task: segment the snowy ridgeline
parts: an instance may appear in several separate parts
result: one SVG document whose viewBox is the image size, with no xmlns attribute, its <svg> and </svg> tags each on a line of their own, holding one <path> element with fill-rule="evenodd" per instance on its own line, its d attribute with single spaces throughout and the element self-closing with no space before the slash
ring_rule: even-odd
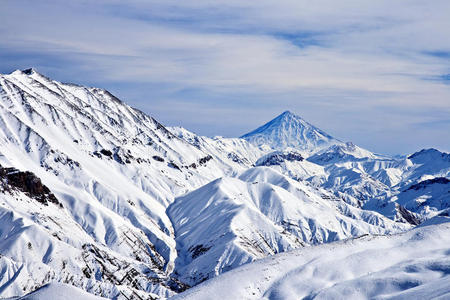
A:
<svg viewBox="0 0 450 300">
<path fill-rule="evenodd" d="M 86 300 L 103 300 L 108 299 L 93 295 L 82 290 L 66 284 L 56 283 L 52 283 L 44 285 L 35 291 L 24 296 L 23 297 L 15 298 L 17 300 L 57 300 L 61 299 Z"/>
<path fill-rule="evenodd" d="M 216 276 L 235 269 L 241 265 L 273 255 L 275 260 L 285 257 L 281 252 L 294 250 L 288 254 L 317 252 L 316 261 L 327 246 L 316 245 L 369 235 L 389 235 L 407 231 L 428 219 L 443 220 L 450 212 L 450 155 L 434 149 L 423 150 L 408 156 L 397 158 L 376 154 L 352 144 L 339 141 L 288 111 L 242 138 L 202 137 L 180 127 L 167 128 L 149 116 L 128 106 L 104 90 L 56 82 L 31 69 L 0 76 L 0 297 L 22 296 L 50 282 L 69 284 L 101 297 L 121 299 L 167 298 Z M 77 289 L 51 284 L 29 296 L 35 299 L 62 289 Z M 312 284 L 309 296 L 343 279 L 354 278 L 349 276 Z M 259 289 L 274 298 L 284 294 L 269 281 Z M 329 244 L 337 251 L 352 253 L 351 242 Z M 357 274 L 349 270 L 356 279 L 378 271 L 369 264 Z M 355 290 L 348 284 L 335 293 Z M 401 284 L 405 290 L 420 284 Z M 293 269 L 304 262 L 291 260 Z M 417 242 L 403 240 L 407 248 Z M 372 239 L 367 237 L 354 240 L 358 243 Z M 435 247 L 448 245 L 436 240 Z M 259 286 L 259 278 L 248 276 Z M 401 249 L 401 244 L 388 244 Z M 397 288 L 385 287 L 393 293 Z M 390 238 L 377 237 L 381 242 Z M 424 235 L 430 230 L 420 229 Z"/>
</svg>

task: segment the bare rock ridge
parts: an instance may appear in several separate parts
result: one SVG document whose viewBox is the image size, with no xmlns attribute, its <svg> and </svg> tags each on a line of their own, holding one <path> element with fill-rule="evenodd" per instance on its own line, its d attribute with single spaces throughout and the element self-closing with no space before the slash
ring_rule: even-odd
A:
<svg viewBox="0 0 450 300">
<path fill-rule="evenodd" d="M 23 192 L 31 198 L 36 200 L 44 205 L 48 205 L 49 202 L 58 205 L 62 208 L 62 205 L 57 199 L 54 194 L 50 191 L 48 187 L 42 184 L 41 180 L 34 174 L 28 171 L 24 172 L 18 170 L 14 168 L 3 168 L 0 164 L 0 178 L 2 186 L 2 193 L 9 192 L 13 190 L 17 190 Z"/>
</svg>

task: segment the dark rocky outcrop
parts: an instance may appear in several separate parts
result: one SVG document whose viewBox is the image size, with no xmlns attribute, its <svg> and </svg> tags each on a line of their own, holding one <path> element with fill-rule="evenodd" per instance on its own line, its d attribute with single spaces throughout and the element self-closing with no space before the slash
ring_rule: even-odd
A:
<svg viewBox="0 0 450 300">
<path fill-rule="evenodd" d="M 111 157 L 113 153 L 109 150 L 105 149 L 101 149 L 100 152 L 102 154 L 106 156 L 107 156 Z"/>
<path fill-rule="evenodd" d="M 16 190 L 20 191 L 24 193 L 31 198 L 45 205 L 48 205 L 48 202 L 56 204 L 62 207 L 62 205 L 57 199 L 54 194 L 50 191 L 48 187 L 44 185 L 40 179 L 34 173 L 27 171 L 23 172 L 18 170 L 14 168 L 4 168 L 0 166 L 0 177 L 3 191 L 9 191 Z"/>
<path fill-rule="evenodd" d="M 170 167 L 181 171 L 180 167 L 173 162 L 169 162 L 168 165 Z"/>
<path fill-rule="evenodd" d="M 404 207 L 398 204 L 396 204 L 396 208 L 397 214 L 396 216 L 397 220 L 402 221 L 406 223 L 408 223 L 412 225 L 419 225 L 421 222 L 417 215 L 408 210 Z"/>
<path fill-rule="evenodd" d="M 428 186 L 434 184 L 449 184 L 450 182 L 450 181 L 448 178 L 442 177 L 435 177 L 437 178 L 429 179 L 425 180 L 420 182 L 416 184 L 411 185 L 407 190 L 419 190 L 423 189 Z"/>
<path fill-rule="evenodd" d="M 204 246 L 203 244 L 198 244 L 200 245 L 193 246 L 189 248 L 189 250 L 192 254 L 192 258 L 194 259 L 208 251 L 211 247 Z"/>
<path fill-rule="evenodd" d="M 210 155 L 208 155 L 204 157 L 199 159 L 199 161 L 198 161 L 200 165 L 202 165 L 206 163 L 212 159 L 214 158 Z"/>
<path fill-rule="evenodd" d="M 151 157 L 156 161 L 160 162 L 164 162 L 164 158 L 163 158 L 159 156 L 155 155 Z"/>
<path fill-rule="evenodd" d="M 280 152 L 276 151 L 276 152 L 271 153 L 259 159 L 258 160 L 255 164 L 257 166 L 266 166 L 279 165 L 282 163 L 286 161 L 303 161 L 304 159 L 300 153 L 294 152 Z"/>
<path fill-rule="evenodd" d="M 231 160 L 237 163 L 245 165 L 246 164 L 250 164 L 250 161 L 249 163 L 248 159 L 241 157 L 237 154 L 233 152 L 229 152 L 231 153 L 228 153 L 227 157 Z"/>
</svg>

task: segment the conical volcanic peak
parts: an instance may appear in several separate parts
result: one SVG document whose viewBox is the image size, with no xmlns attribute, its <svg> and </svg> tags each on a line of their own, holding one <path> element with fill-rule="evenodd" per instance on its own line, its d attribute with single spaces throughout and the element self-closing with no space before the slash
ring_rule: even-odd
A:
<svg viewBox="0 0 450 300">
<path fill-rule="evenodd" d="M 251 132 L 240 137 L 254 144 L 259 145 L 266 144 L 277 150 L 282 150 L 289 147 L 307 151 L 313 151 L 322 149 L 334 144 L 340 144 L 341 142 L 330 135 L 309 123 L 297 115 L 296 115 L 289 111 L 285 111 L 277 117 L 260 127 Z"/>
</svg>

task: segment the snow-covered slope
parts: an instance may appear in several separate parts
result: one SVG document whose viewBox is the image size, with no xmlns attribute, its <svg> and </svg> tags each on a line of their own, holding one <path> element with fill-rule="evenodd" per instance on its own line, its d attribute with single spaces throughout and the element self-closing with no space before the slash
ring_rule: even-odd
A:
<svg viewBox="0 0 450 300">
<path fill-rule="evenodd" d="M 31 293 L 19 298 L 18 300 L 64 300 L 69 299 L 78 300 L 105 300 L 106 298 L 97 297 L 82 290 L 69 285 L 56 283 L 51 283 L 46 285 Z"/>
<path fill-rule="evenodd" d="M 212 299 L 221 294 L 221 299 L 391 299 L 450 299 L 450 220 L 446 216 L 432 221 L 439 224 L 425 224 L 409 232 L 392 236 L 369 236 L 300 249 L 280 254 L 245 265 L 195 287 L 173 298 L 174 299 Z"/>
<path fill-rule="evenodd" d="M 354 161 L 372 159 L 380 159 L 387 158 L 373 153 L 367 150 L 357 146 L 350 142 L 343 144 L 333 145 L 315 154 L 308 158 L 308 160 L 317 164 L 321 165 L 333 163 L 341 163 L 349 161 Z"/>
<path fill-rule="evenodd" d="M 312 244 L 324 243 L 367 234 L 388 234 L 409 229 L 407 225 L 396 223 L 374 212 L 366 211 L 351 206 L 323 190 L 310 187 L 286 177 L 272 169 L 267 167 L 256 167 L 246 171 L 237 178 L 220 178 L 184 196 L 178 198 L 168 209 L 169 217 L 173 220 L 179 253 L 185 253 L 178 256 L 176 269 L 182 281 L 192 285 L 248 262 L 259 258 Z"/>
<path fill-rule="evenodd" d="M 212 138 L 197 135 L 181 127 L 168 127 L 169 130 L 176 136 L 203 151 L 208 153 L 213 156 L 215 160 L 219 161 L 230 170 L 236 170 L 241 171 L 251 166 L 262 156 L 273 149 L 266 145 L 257 146 L 250 143 L 243 139 L 237 138 L 224 138 L 219 136 Z"/>
<path fill-rule="evenodd" d="M 290 147 L 309 152 L 328 147 L 334 144 L 340 144 L 341 142 L 314 126 L 304 120 L 300 117 L 288 111 L 283 112 L 283 113 L 267 123 L 251 132 L 243 135 L 242 138 L 256 145 L 268 145 L 277 150 L 283 150 L 288 147 Z"/>
<path fill-rule="evenodd" d="M 45 241 L 51 249 L 55 249 L 54 232 L 61 226 L 61 236 L 72 237 L 72 232 L 79 232 L 80 238 L 69 242 L 76 253 L 81 253 L 90 247 L 105 247 L 106 255 L 98 251 L 91 251 L 94 260 L 108 257 L 121 257 L 125 260 L 132 260 L 132 272 L 136 272 L 147 281 L 136 286 L 136 290 L 166 296 L 180 289 L 184 285 L 174 284 L 170 277 L 177 254 L 172 224 L 165 212 L 167 206 L 175 197 L 210 181 L 231 171 L 208 154 L 175 136 L 154 119 L 128 106 L 104 90 L 61 83 L 50 79 L 31 69 L 0 76 L 0 164 L 5 167 L 14 167 L 22 171 L 32 171 L 51 190 L 64 208 L 60 211 L 48 211 L 58 215 L 56 227 L 35 237 Z M 2 253 L 14 253 L 21 256 L 9 256 L 13 261 L 4 279 L 14 281 L 20 293 L 28 292 L 51 279 L 64 269 L 64 255 L 49 251 L 56 256 L 49 260 L 46 252 L 37 252 L 36 256 L 26 255 L 15 251 L 14 244 L 26 242 L 26 236 L 17 234 L 16 238 L 7 234 Z M 39 205 L 21 207 L 14 197 L 4 194 L 9 203 L 4 215 L 25 228 L 46 227 L 42 223 L 49 218 Z M 112 297 L 119 291 L 112 286 L 106 289 L 96 289 L 95 285 L 85 285 L 85 280 L 91 278 L 102 281 L 108 281 L 106 272 L 100 272 L 81 264 L 76 274 L 81 276 L 75 285 L 83 285 L 87 290 Z M 20 264 L 26 262 L 33 266 L 36 260 L 48 265 L 51 260 L 55 262 L 50 268 L 40 268 L 45 271 L 39 280 L 15 280 Z M 114 258 L 114 265 L 121 265 L 121 260 Z M 6 288 L 1 294 L 11 294 Z M 60 225 L 63 221 L 68 223 L 67 227 Z M 129 293 L 135 292 L 130 286 Z M 35 272 L 34 266 L 29 273 Z"/>
<path fill-rule="evenodd" d="M 434 177 L 436 178 L 424 180 L 416 184 L 412 184 L 396 196 L 397 197 L 396 202 L 401 205 L 410 210 L 418 213 L 426 217 L 433 216 L 433 213 L 442 213 L 443 210 L 449 210 L 450 206 L 450 179 L 443 177 Z"/>
</svg>

